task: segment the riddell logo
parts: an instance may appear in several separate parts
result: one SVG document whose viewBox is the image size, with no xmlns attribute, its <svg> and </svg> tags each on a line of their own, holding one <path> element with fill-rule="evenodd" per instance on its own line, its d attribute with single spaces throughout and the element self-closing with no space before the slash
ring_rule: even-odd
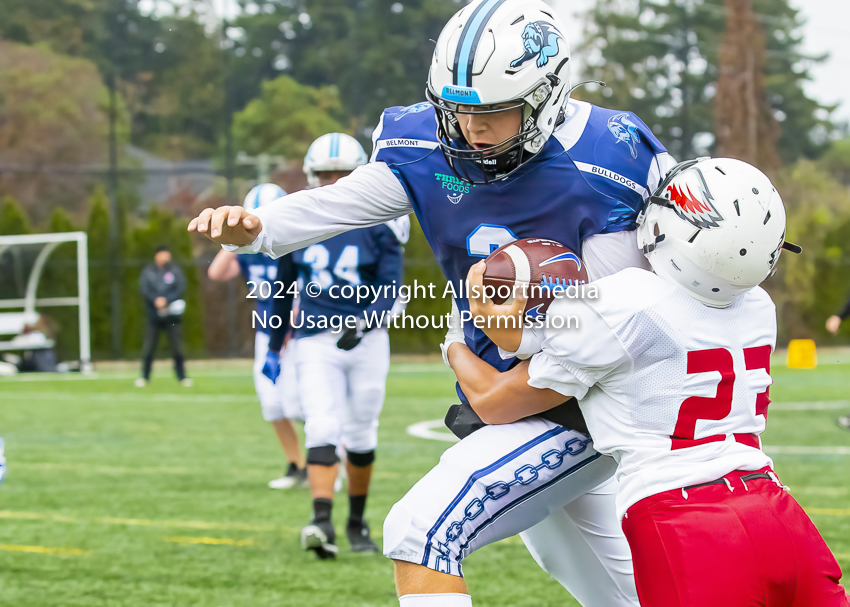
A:
<svg viewBox="0 0 850 607">
<path fill-rule="evenodd" d="M 723 216 L 718 212 L 712 203 L 713 198 L 706 188 L 700 188 L 700 196 L 695 196 L 689 186 L 685 185 L 683 190 L 679 185 L 672 184 L 666 188 L 670 200 L 673 204 L 676 214 L 696 227 L 702 229 L 719 228 L 719 222 L 724 220 Z"/>
</svg>

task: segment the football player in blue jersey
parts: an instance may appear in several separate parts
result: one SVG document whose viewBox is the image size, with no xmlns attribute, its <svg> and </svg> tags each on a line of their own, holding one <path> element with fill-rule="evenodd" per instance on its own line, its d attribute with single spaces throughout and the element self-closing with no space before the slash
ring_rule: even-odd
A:
<svg viewBox="0 0 850 607">
<path fill-rule="evenodd" d="M 376 451 L 379 416 L 383 406 L 390 360 L 388 331 L 377 319 L 386 317 L 394 304 L 393 292 L 400 287 L 402 278 L 402 248 L 409 235 L 409 218 L 401 217 L 386 224 L 348 232 L 288 255 L 298 274 L 301 285 L 297 299 L 297 309 L 291 317 L 292 336 L 286 350 L 284 365 L 293 364 L 305 427 L 308 473 L 313 501 L 313 518 L 301 533 L 302 546 L 323 558 L 334 557 L 338 550 L 331 514 L 339 465 L 338 446 L 346 450 L 345 466 L 348 478 L 349 512 L 346 533 L 353 552 L 377 552 L 364 513 Z M 334 132 L 318 138 L 308 150 L 303 167 L 312 188 L 332 184 L 369 160 L 364 150 L 352 136 Z M 288 322 L 272 332 L 269 357 L 271 371 L 288 327 Z M 381 295 L 358 300 L 347 291 L 363 286 L 382 291 Z M 275 306 L 274 315 L 284 315 Z M 284 376 L 284 385 L 292 380 Z"/>
<path fill-rule="evenodd" d="M 269 482 L 269 487 L 275 489 L 286 489 L 306 483 L 305 457 L 300 448 L 300 442 L 292 422 L 298 415 L 295 400 L 287 397 L 262 372 L 270 339 L 268 326 L 256 322 L 255 348 L 255 358 L 253 370 L 255 389 L 260 402 L 264 420 L 270 422 L 289 462 L 286 474 Z M 228 281 L 240 275 L 249 283 L 249 295 L 256 298 L 257 315 L 264 317 L 271 313 L 273 298 L 276 291 L 275 281 L 285 279 L 278 271 L 280 262 L 263 253 L 239 254 L 220 250 L 208 268 L 208 276 L 211 280 Z M 285 191 L 277 185 L 269 183 L 255 186 L 245 198 L 243 207 L 251 212 L 272 201 L 286 195 Z"/>
<path fill-rule="evenodd" d="M 374 225 L 414 211 L 445 275 L 458 289 L 471 266 L 501 245 L 519 238 L 551 238 L 581 254 L 592 280 L 631 266 L 645 267 L 644 257 L 634 244 L 637 212 L 674 162 L 643 122 L 630 112 L 613 111 L 570 99 L 570 54 L 563 27 L 548 5 L 538 0 L 477 0 L 462 8 L 445 27 L 436 44 L 426 89 L 428 103 L 386 109 L 373 136 L 372 161 L 333 185 L 299 193 L 251 214 L 235 206 L 204 210 L 189 226 L 233 250 L 262 251 L 278 256 L 347 230 Z M 462 573 L 463 558 L 480 547 L 519 532 L 537 562 L 585 606 L 638 605 L 629 551 L 615 514 L 615 461 L 596 452 L 573 402 L 552 413 L 501 426 L 484 426 L 447 451 L 438 464 L 395 505 L 384 523 L 384 553 L 395 561 L 397 591 L 402 605 L 471 605 Z M 517 359 L 502 359 L 496 346 L 481 331 L 468 322 L 452 339 L 462 339 L 476 355 L 501 371 L 514 366 Z M 454 301 L 462 312 L 470 308 L 465 296 Z"/>
</svg>

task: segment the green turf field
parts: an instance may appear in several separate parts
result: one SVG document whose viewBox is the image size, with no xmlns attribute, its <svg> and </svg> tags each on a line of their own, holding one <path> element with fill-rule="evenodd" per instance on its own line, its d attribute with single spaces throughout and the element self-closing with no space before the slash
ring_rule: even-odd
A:
<svg viewBox="0 0 850 607">
<path fill-rule="evenodd" d="M 266 482 L 282 473 L 283 456 L 254 399 L 249 367 L 239 365 L 194 368 L 195 388 L 180 388 L 168 373 L 159 374 L 147 389 L 132 388 L 133 373 L 100 373 L 96 379 L 25 377 L 0 380 L 0 436 L 5 436 L 9 475 L 0 489 L 0 606 L 85 605 L 326 606 L 396 605 L 390 562 L 378 555 L 351 555 L 343 537 L 338 560 L 321 562 L 300 550 L 297 533 L 309 517 L 310 501 L 307 489 L 283 492 L 266 489 Z M 801 447 L 774 454 L 777 471 L 812 517 L 845 569 L 850 569 L 850 436 L 833 423 L 843 409 L 850 410 L 850 364 L 833 364 L 808 372 L 775 366 L 766 446 Z M 366 512 L 377 536 L 387 510 L 437 459 L 448 443 L 409 437 L 404 428 L 416 422 L 441 418 L 454 393 L 450 373 L 440 364 L 398 364 L 391 370 L 372 495 Z M 477 606 L 557 606 L 578 605 L 537 567 L 518 539 L 512 538 L 471 556 L 463 568 Z M 344 524 L 347 506 L 343 499 L 333 514 L 339 531 Z"/>
</svg>

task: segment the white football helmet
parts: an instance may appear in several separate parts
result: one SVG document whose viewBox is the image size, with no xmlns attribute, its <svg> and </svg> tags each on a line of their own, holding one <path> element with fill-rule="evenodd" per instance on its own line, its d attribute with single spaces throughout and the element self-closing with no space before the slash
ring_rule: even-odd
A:
<svg viewBox="0 0 850 607">
<path fill-rule="evenodd" d="M 436 44 L 429 73 L 426 96 L 436 109 L 438 120 L 438 139 L 447 161 L 459 178 L 474 183 L 485 183 L 504 178 L 542 149 L 554 130 L 563 120 L 563 109 L 569 97 L 570 69 L 570 50 L 563 26 L 551 7 L 540 0 L 476 0 L 456 13 L 442 31 Z M 490 113 L 517 108 L 523 108 L 523 119 L 519 132 L 498 145 L 476 150 L 464 141 L 455 115 L 459 113 Z"/>
<path fill-rule="evenodd" d="M 319 187 L 320 183 L 316 173 L 326 171 L 352 171 L 359 166 L 368 163 L 368 156 L 359 142 L 352 136 L 342 133 L 328 133 L 316 139 L 309 148 L 304 160 L 303 170 L 307 177 L 309 187 Z"/>
<path fill-rule="evenodd" d="M 279 185 L 271 183 L 264 183 L 256 186 L 250 190 L 243 203 L 243 206 L 247 211 L 252 212 L 258 208 L 266 205 L 279 198 L 288 195 Z"/>
<path fill-rule="evenodd" d="M 801 247 L 785 242 L 786 216 L 781 197 L 767 176 L 753 166 L 738 160 L 723 158 L 702 158 L 677 164 L 650 198 L 637 220 L 637 244 L 644 252 L 656 273 L 684 289 L 695 298 L 711 307 L 727 307 L 739 295 L 756 286 L 773 274 L 782 248 L 799 254 Z"/>
</svg>

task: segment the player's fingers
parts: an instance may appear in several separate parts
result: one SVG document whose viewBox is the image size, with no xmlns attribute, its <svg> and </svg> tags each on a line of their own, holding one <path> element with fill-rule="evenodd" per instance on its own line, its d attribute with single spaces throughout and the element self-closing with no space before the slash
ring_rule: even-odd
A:
<svg viewBox="0 0 850 607">
<path fill-rule="evenodd" d="M 222 234 L 224 223 L 230 212 L 231 208 L 225 206 L 215 210 L 212 214 L 209 227 L 210 237 L 214 239 L 220 237 Z"/>
<path fill-rule="evenodd" d="M 193 220 L 193 222 L 190 222 L 190 228 L 194 221 L 197 231 L 200 233 L 206 233 L 208 230 L 210 219 L 215 209 L 210 208 L 206 208 L 200 213 L 198 217 Z"/>
<path fill-rule="evenodd" d="M 233 227 L 237 226 L 242 218 L 243 214 L 247 214 L 243 208 L 236 206 L 231 206 L 227 216 L 227 227 Z"/>
<path fill-rule="evenodd" d="M 470 291 L 470 294 L 473 294 L 476 300 L 482 302 L 486 301 L 483 286 L 483 278 L 487 263 L 482 260 L 472 266 L 468 272 L 467 279 Z"/>
<path fill-rule="evenodd" d="M 251 230 L 254 226 L 259 224 L 259 220 L 256 216 L 246 213 L 242 221 L 242 225 L 247 229 Z"/>
<path fill-rule="evenodd" d="M 522 285 L 516 285 L 514 289 L 514 299 L 510 306 L 509 315 L 515 315 L 519 314 L 525 310 L 526 305 L 528 298 L 528 289 L 529 285 L 526 284 Z"/>
</svg>

